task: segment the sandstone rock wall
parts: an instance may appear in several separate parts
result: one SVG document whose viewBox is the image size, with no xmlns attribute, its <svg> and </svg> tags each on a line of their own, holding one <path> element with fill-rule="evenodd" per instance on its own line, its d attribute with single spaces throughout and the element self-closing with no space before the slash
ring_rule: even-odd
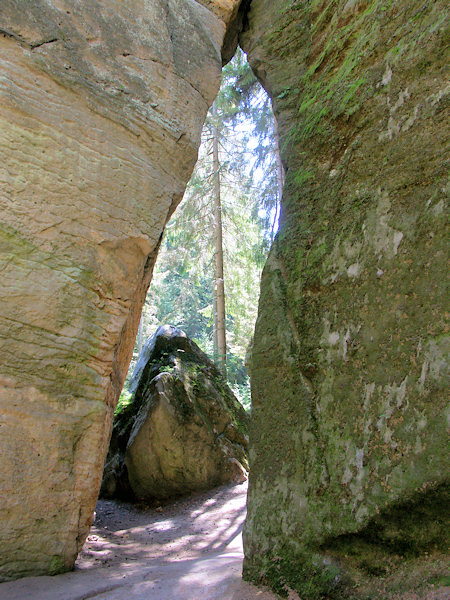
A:
<svg viewBox="0 0 450 600">
<path fill-rule="evenodd" d="M 261 297 L 253 349 L 252 376 L 253 397 L 248 518 L 245 527 L 246 576 L 255 580 L 264 578 L 280 591 L 285 584 L 298 590 L 302 598 L 337 597 L 346 575 L 361 586 L 341 597 L 372 592 L 395 581 L 405 591 L 420 576 L 424 582 L 434 576 L 449 528 L 444 511 L 448 473 L 445 444 L 448 339 L 445 335 L 446 216 L 448 123 L 445 118 L 449 89 L 445 77 L 445 34 L 448 29 L 445 2 L 417 1 L 384 2 L 362 0 L 316 1 L 253 0 L 242 44 L 253 67 L 272 96 L 281 134 L 281 148 L 287 174 L 280 229 L 263 274 Z M 383 577 L 372 590 L 369 579 L 375 574 Z"/>
<path fill-rule="evenodd" d="M 60 571 L 71 567 L 90 526 L 108 443 L 113 409 L 126 373 L 141 308 L 164 225 L 180 199 L 195 162 L 203 120 L 219 86 L 222 43 L 227 25 L 236 15 L 238 1 L 150 0 L 141 1 L 3 0 L 0 4 L 0 195 L 2 217 L 0 227 L 0 403 L 0 496 L 0 578 Z"/>
</svg>

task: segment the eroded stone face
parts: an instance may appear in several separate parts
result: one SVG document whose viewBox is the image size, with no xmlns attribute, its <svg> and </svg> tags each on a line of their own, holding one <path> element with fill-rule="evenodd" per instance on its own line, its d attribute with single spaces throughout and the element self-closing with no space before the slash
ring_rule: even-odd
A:
<svg viewBox="0 0 450 600">
<path fill-rule="evenodd" d="M 139 317 L 163 227 L 181 197 L 196 159 L 203 120 L 220 83 L 221 47 L 227 21 L 238 2 L 223 2 L 217 14 L 197 2 L 181 0 L 82 2 L 59 0 L 38 0 L 32 3 L 3 0 L 0 6 L 0 178 L 1 342 L 0 349 L 1 379 L 0 466 L 1 577 L 57 572 L 71 567 L 90 526 L 109 438 L 112 412 L 127 369 Z"/>
<path fill-rule="evenodd" d="M 445 480 L 449 473 L 445 450 L 446 354 L 445 290 L 441 278 L 446 269 L 445 210 L 448 179 L 443 160 L 446 131 L 444 115 L 449 89 L 444 76 L 444 44 L 445 8 L 443 2 L 291 2 L 254 0 L 249 15 L 249 29 L 241 39 L 251 64 L 272 96 L 281 134 L 281 146 L 287 174 L 279 234 L 263 273 L 259 314 L 253 347 L 252 380 L 253 395 L 249 503 L 245 537 L 247 576 L 298 589 L 300 597 L 334 597 L 348 566 L 363 580 L 370 573 L 385 576 L 403 566 L 398 556 L 407 551 L 425 558 L 424 552 L 445 546 L 446 526 L 441 520 Z M 416 564 L 403 572 L 403 589 L 408 589 Z M 379 580 L 373 590 L 388 584 Z"/>
</svg>

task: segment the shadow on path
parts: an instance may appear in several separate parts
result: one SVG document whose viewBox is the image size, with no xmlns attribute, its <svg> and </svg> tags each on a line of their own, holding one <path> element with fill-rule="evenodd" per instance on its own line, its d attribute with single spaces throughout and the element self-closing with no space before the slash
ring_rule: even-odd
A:
<svg viewBox="0 0 450 600">
<path fill-rule="evenodd" d="M 98 501 L 95 521 L 73 572 L 53 577 L 26 578 L 13 582 L 0 585 L 0 600 L 218 600 L 274 600 L 273 594 L 242 582 L 242 528 L 245 517 L 247 484 L 220 487 L 212 491 L 176 501 L 163 507 L 160 512 L 152 509 L 142 510 L 133 505 L 112 501 Z"/>
</svg>

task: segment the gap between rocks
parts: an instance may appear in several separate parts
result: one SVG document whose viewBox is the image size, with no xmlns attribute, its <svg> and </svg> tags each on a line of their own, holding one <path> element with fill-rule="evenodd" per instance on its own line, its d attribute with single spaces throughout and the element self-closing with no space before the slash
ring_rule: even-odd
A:
<svg viewBox="0 0 450 600">
<path fill-rule="evenodd" d="M 125 598 L 140 600 L 275 600 L 275 596 L 267 590 L 262 590 L 242 581 L 242 526 L 245 518 L 247 483 L 237 485 L 223 486 L 214 490 L 178 500 L 155 510 L 110 500 L 100 500 L 97 505 L 95 522 L 76 563 L 75 571 L 51 577 L 31 577 L 0 585 L 0 600 L 22 600 L 27 597 L 36 600 L 121 600 Z"/>
</svg>

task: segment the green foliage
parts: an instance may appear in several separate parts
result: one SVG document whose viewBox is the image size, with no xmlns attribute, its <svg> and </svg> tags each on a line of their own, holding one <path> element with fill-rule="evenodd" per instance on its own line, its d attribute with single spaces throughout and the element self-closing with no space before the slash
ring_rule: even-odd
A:
<svg viewBox="0 0 450 600">
<path fill-rule="evenodd" d="M 172 324 L 180 328 L 213 359 L 213 287 L 214 235 L 212 202 L 213 180 L 211 150 L 212 125 L 217 128 L 220 138 L 220 168 L 224 253 L 224 273 L 226 300 L 227 370 L 229 382 L 245 406 L 250 407 L 249 384 L 244 362 L 256 319 L 260 277 L 270 243 L 276 230 L 279 198 L 276 176 L 276 145 L 273 118 L 269 99 L 260 86 L 247 63 L 243 53 L 239 51 L 234 59 L 224 68 L 222 85 L 216 103 L 216 114 L 209 114 L 204 128 L 198 162 L 182 202 L 167 226 L 143 314 L 143 334 L 146 339 L 160 324 Z M 121 406 L 127 401 L 127 396 L 121 397 Z M 133 366 L 138 354 L 136 345 Z"/>
<path fill-rule="evenodd" d="M 242 384 L 235 384 L 231 387 L 234 394 L 238 399 L 243 406 L 247 413 L 251 413 L 251 394 L 250 383 L 248 379 Z"/>
<path fill-rule="evenodd" d="M 278 178 L 276 153 L 278 142 L 275 126 L 275 121 L 269 96 L 264 92 L 252 71 L 242 51 L 239 48 L 234 58 L 223 70 L 223 83 L 216 102 L 222 115 L 223 125 L 239 132 L 240 160 L 245 162 L 249 170 L 253 211 L 252 218 L 259 222 L 264 232 L 264 252 L 268 251 L 276 233 L 279 207 L 281 199 Z"/>
<path fill-rule="evenodd" d="M 115 416 L 121 412 L 124 408 L 130 404 L 132 399 L 132 395 L 129 391 L 126 385 L 123 387 L 119 400 L 114 413 Z"/>
</svg>

